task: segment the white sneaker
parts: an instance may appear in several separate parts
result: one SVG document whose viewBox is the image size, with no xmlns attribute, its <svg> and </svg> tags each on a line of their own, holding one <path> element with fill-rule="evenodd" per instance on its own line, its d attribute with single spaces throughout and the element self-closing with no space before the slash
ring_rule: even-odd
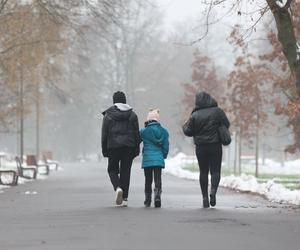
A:
<svg viewBox="0 0 300 250">
<path fill-rule="evenodd" d="M 118 187 L 116 190 L 116 205 L 118 206 L 122 205 L 123 201 L 123 191 L 122 189 Z"/>
<path fill-rule="evenodd" d="M 126 199 L 124 199 L 122 203 L 123 208 L 124 207 L 128 207 L 128 200 Z"/>
</svg>

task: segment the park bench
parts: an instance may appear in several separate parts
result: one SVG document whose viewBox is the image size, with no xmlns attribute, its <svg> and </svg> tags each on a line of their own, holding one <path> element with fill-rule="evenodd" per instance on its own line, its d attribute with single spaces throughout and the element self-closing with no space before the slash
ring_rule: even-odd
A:
<svg viewBox="0 0 300 250">
<path fill-rule="evenodd" d="M 0 184 L 4 185 L 15 186 L 18 184 L 18 173 L 16 171 L 12 170 L 2 170 L 1 168 L 0 173 Z"/>
<path fill-rule="evenodd" d="M 38 163 L 38 162 L 35 155 L 27 155 L 26 159 L 27 165 L 28 166 L 35 166 L 37 170 L 37 174 L 38 173 L 42 175 L 49 175 L 50 171 L 49 165 L 45 162 L 46 163 Z"/>
<path fill-rule="evenodd" d="M 43 157 L 43 161 L 50 167 L 50 166 L 54 166 L 54 168 L 57 172 L 59 165 L 60 164 L 56 161 L 51 160 L 53 159 L 48 159 L 46 155 L 44 153 Z"/>
<path fill-rule="evenodd" d="M 6 153 L 2 153 L 1 151 L 0 156 L 0 184 L 5 185 L 7 185 L 14 186 L 18 184 L 18 176 L 17 171 L 9 169 L 3 168 L 4 162 L 8 155 Z"/>
<path fill-rule="evenodd" d="M 34 167 L 23 167 L 21 161 L 19 157 L 15 157 L 15 160 L 17 165 L 18 175 L 21 177 L 28 179 L 36 179 L 37 173 L 37 169 Z"/>
</svg>

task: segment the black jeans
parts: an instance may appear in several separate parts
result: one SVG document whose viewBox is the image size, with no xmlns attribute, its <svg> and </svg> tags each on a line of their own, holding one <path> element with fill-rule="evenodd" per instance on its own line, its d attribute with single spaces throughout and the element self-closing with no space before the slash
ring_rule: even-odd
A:
<svg viewBox="0 0 300 250">
<path fill-rule="evenodd" d="M 208 197 L 208 175 L 210 171 L 211 177 L 211 193 L 215 194 L 217 191 L 219 185 L 222 160 L 222 145 L 219 143 L 214 143 L 212 144 L 205 144 L 197 146 L 196 147 L 196 155 L 197 157 L 200 170 L 200 175 L 199 179 L 203 197 Z"/>
<path fill-rule="evenodd" d="M 145 193 L 152 193 L 152 189 L 153 175 L 154 175 L 155 188 L 161 190 L 162 186 L 161 176 L 162 172 L 162 168 L 160 167 L 146 167 L 144 168 L 145 182 Z"/>
<path fill-rule="evenodd" d="M 122 148 L 110 149 L 109 151 L 108 166 L 108 173 L 112 184 L 115 191 L 118 187 L 122 188 L 123 192 L 123 198 L 128 198 L 128 193 L 129 189 L 130 181 L 131 168 L 134 157 L 134 148 L 124 147 Z"/>
</svg>

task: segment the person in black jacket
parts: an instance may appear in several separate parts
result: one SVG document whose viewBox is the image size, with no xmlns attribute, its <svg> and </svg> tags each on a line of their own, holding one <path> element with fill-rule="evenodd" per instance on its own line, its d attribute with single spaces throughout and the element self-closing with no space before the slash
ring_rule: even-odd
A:
<svg viewBox="0 0 300 250">
<path fill-rule="evenodd" d="M 102 113 L 104 116 L 102 126 L 102 135 L 101 137 L 102 153 L 104 157 L 108 157 L 108 173 L 112 184 L 116 193 L 116 206 L 127 206 L 128 193 L 129 189 L 131 168 L 134 157 L 139 156 L 140 148 L 139 149 L 140 139 L 138 117 L 132 109 L 126 102 L 126 95 L 122 92 L 118 91 L 113 94 L 113 103 L 115 104 Z"/>
<path fill-rule="evenodd" d="M 229 128 L 230 123 L 226 115 L 222 109 L 218 107 L 218 105 L 214 98 L 205 92 L 200 92 L 196 94 L 195 107 L 189 119 L 183 126 L 183 131 L 186 136 L 193 137 L 196 148 L 196 154 L 200 170 L 200 183 L 203 199 L 203 207 L 208 208 L 210 203 L 211 207 L 216 205 L 216 195 L 220 181 L 220 177 L 222 158 L 222 145 L 218 133 L 218 127 L 222 124 Z M 210 201 L 208 195 L 208 175 L 209 171 L 211 175 L 211 182 Z"/>
</svg>

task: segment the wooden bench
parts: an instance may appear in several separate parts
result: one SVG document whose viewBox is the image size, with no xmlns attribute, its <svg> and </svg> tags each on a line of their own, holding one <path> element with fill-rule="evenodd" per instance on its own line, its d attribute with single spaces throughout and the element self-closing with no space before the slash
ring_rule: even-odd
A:
<svg viewBox="0 0 300 250">
<path fill-rule="evenodd" d="M 56 166 L 55 167 L 56 172 L 57 171 L 59 166 L 59 163 L 56 161 L 54 161 L 50 159 L 48 159 L 46 155 L 43 155 L 43 161 L 50 167 L 52 165 Z"/>
<path fill-rule="evenodd" d="M 18 184 L 18 175 L 17 171 L 5 168 L 3 168 L 4 163 L 8 156 L 9 155 L 3 152 L 0 152 L 0 184 L 5 185 L 14 186 Z"/>
<path fill-rule="evenodd" d="M 18 173 L 16 171 L 12 170 L 2 170 L 1 168 L 0 173 L 0 184 L 4 185 L 15 186 L 18 184 Z M 6 177 L 9 176 L 9 178 Z M 10 181 L 7 180 L 12 180 Z"/>
<path fill-rule="evenodd" d="M 23 167 L 21 161 L 19 157 L 15 157 L 15 160 L 17 165 L 18 175 L 21 177 L 28 179 L 36 179 L 37 173 L 37 169 L 34 167 Z"/>
<path fill-rule="evenodd" d="M 37 170 L 37 174 L 38 173 L 42 175 L 49 175 L 50 171 L 49 165 L 46 163 L 40 164 L 42 163 L 38 163 L 35 155 L 27 155 L 26 162 L 27 160 L 27 165 L 30 166 L 35 166 Z M 44 171 L 41 171 L 42 170 Z"/>
</svg>

